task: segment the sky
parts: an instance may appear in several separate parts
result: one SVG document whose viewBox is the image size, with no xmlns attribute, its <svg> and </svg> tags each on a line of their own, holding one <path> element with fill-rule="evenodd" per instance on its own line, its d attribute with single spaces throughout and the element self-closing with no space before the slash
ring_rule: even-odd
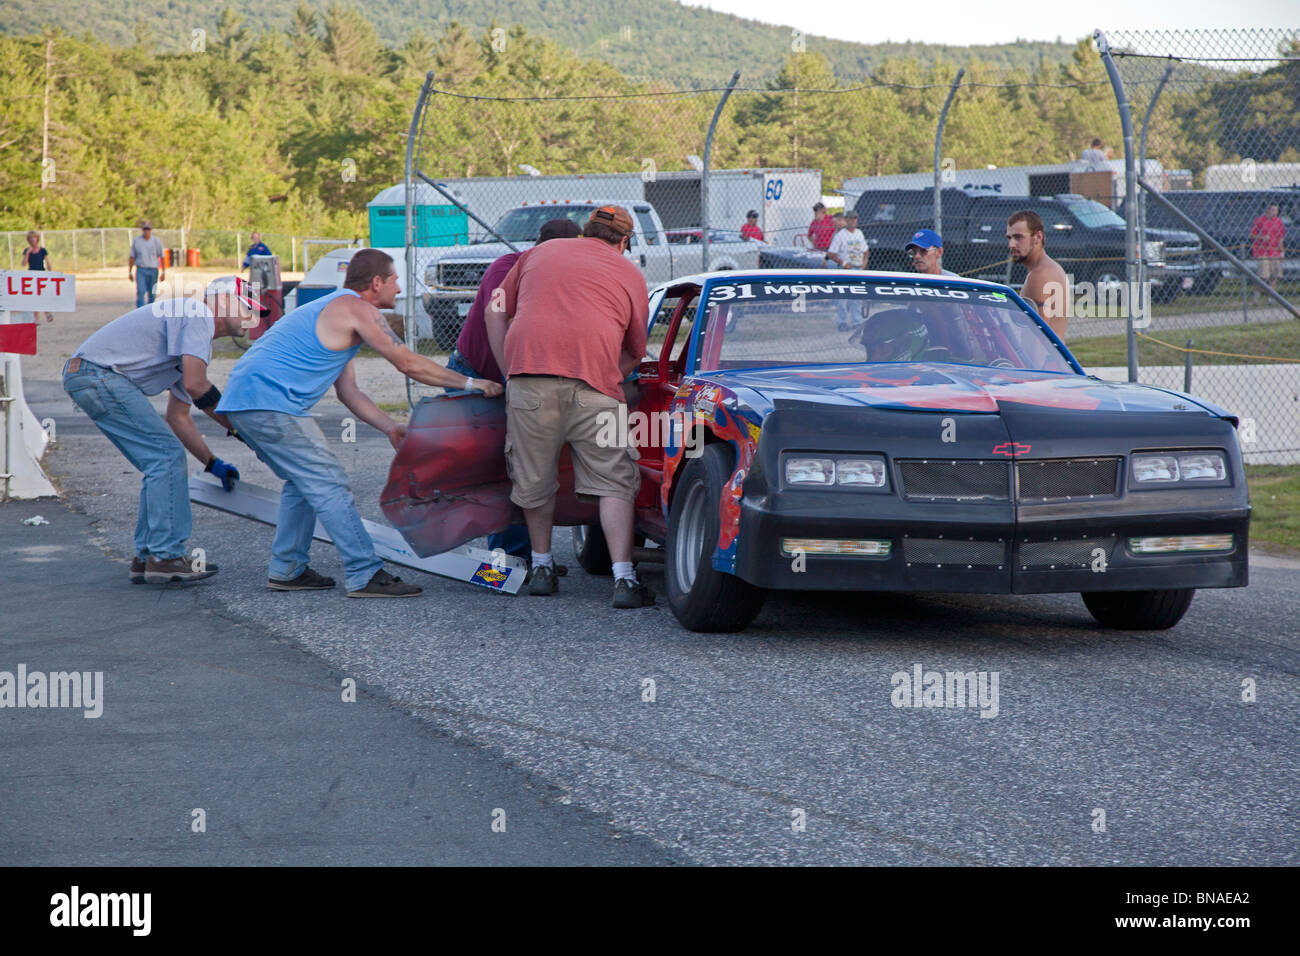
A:
<svg viewBox="0 0 1300 956">
<path fill-rule="evenodd" d="M 703 7 L 800 30 L 806 34 L 862 43 L 915 41 L 961 45 L 1003 43 L 1018 39 L 1055 41 L 1058 37 L 1068 42 L 1090 36 L 1097 27 L 1105 30 L 1190 29 L 1256 27 L 1300 27 L 1300 5 L 1294 0 L 1238 0 L 1232 3 L 1197 0 L 1068 0 L 1053 2 L 994 0 L 826 0 L 805 5 L 783 0 L 682 0 L 686 5 Z"/>
</svg>

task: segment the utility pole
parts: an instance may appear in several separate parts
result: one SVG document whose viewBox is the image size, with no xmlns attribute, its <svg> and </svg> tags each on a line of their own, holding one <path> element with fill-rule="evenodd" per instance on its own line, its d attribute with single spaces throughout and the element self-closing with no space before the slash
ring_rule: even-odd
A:
<svg viewBox="0 0 1300 956">
<path fill-rule="evenodd" d="M 45 56 L 45 69 L 43 123 L 43 136 L 41 174 L 41 204 L 43 213 L 49 179 L 47 171 L 49 167 L 49 136 L 50 114 L 50 99 L 52 76 L 53 37 L 47 37 Z M 43 214 L 41 225 L 46 225 Z"/>
</svg>

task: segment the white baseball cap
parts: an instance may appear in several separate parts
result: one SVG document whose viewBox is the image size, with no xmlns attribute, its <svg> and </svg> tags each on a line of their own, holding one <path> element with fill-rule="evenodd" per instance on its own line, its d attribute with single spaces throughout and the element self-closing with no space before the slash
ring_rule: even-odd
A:
<svg viewBox="0 0 1300 956">
<path fill-rule="evenodd" d="M 243 278 L 233 275 L 217 277 L 209 283 L 205 290 L 205 298 L 223 294 L 233 295 L 236 299 L 256 313 L 261 313 L 263 304 L 254 297 L 251 285 Z"/>
</svg>

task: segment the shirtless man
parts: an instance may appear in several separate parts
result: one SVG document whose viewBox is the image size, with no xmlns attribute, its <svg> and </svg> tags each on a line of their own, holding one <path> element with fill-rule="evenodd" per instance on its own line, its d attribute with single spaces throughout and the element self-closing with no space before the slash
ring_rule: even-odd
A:
<svg viewBox="0 0 1300 956">
<path fill-rule="evenodd" d="M 415 596 L 422 590 L 385 572 L 355 505 L 346 474 L 309 412 L 332 385 L 339 400 L 360 420 L 383 432 L 396 449 L 408 430 L 380 409 L 357 385 L 354 360 L 362 344 L 368 345 L 404 375 L 426 384 L 455 389 L 479 390 L 489 397 L 502 395 L 502 384 L 453 372 L 405 347 L 392 333 L 379 310 L 391 308 L 400 289 L 391 257 L 382 251 L 367 248 L 352 255 L 342 289 L 297 308 L 274 324 L 235 365 L 216 410 L 226 415 L 240 436 L 283 482 L 267 587 L 280 591 L 332 589 L 335 582 L 308 567 L 308 554 L 318 518 L 342 556 L 348 597 L 395 598 Z"/>
<path fill-rule="evenodd" d="M 1044 225 L 1039 215 L 1029 209 L 1014 212 L 1008 219 L 1006 234 L 1010 258 L 1026 267 L 1027 275 L 1020 293 L 1025 300 L 1031 303 L 1060 339 L 1064 340 L 1068 316 L 1067 305 L 1071 292 L 1066 274 L 1059 264 L 1046 254 Z"/>
</svg>

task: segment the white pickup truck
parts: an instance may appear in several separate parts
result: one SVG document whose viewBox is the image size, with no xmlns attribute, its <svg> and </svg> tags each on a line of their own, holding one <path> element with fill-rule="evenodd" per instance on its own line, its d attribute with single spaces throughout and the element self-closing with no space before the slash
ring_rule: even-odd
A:
<svg viewBox="0 0 1300 956">
<path fill-rule="evenodd" d="M 630 209 L 636 228 L 626 255 L 641 268 L 650 287 L 684 276 L 703 272 L 703 243 L 682 242 L 665 230 L 657 212 L 648 202 L 621 200 L 587 200 L 580 202 L 543 202 L 523 204 L 503 214 L 494 230 L 521 251 L 531 247 L 543 223 L 554 218 L 569 218 L 580 226 L 586 223 L 592 210 L 609 202 Z M 474 242 L 464 247 L 453 247 L 425 264 L 422 298 L 425 314 L 416 321 L 416 339 L 432 340 L 441 349 L 452 349 L 483 277 L 492 261 L 511 251 L 504 243 L 493 241 Z M 711 231 L 709 269 L 715 271 L 757 268 L 759 252 L 767 246 L 762 241 L 714 238 L 718 233 Z"/>
</svg>

